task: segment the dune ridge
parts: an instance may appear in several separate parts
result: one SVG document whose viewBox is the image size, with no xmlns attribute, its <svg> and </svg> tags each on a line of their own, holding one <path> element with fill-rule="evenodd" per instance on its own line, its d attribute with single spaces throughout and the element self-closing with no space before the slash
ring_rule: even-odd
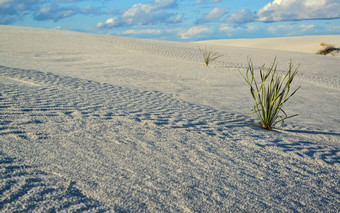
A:
<svg viewBox="0 0 340 213">
<path fill-rule="evenodd" d="M 133 39 L 58 31 L 40 30 L 0 26 L 1 33 L 0 46 L 7 50 L 0 53 L 0 179 L 0 211 L 8 212 L 21 211 L 140 212 L 193 212 L 258 211 L 271 212 L 293 211 L 314 212 L 335 212 L 339 208 L 340 132 L 338 125 L 338 110 L 339 75 L 337 71 L 338 60 L 334 58 L 295 53 L 296 60 L 306 63 L 295 83 L 303 85 L 300 96 L 293 100 L 286 112 L 299 111 L 298 119 L 293 119 L 284 126 L 279 126 L 273 131 L 265 131 L 254 125 L 256 118 L 248 115 L 251 104 L 248 89 L 238 71 L 243 69 L 245 65 L 239 57 L 254 53 L 253 58 L 270 64 L 267 57 L 276 52 L 284 62 L 290 60 L 286 52 L 253 50 L 244 52 L 244 48 L 214 47 L 225 56 L 210 67 L 203 67 L 196 45 L 183 43 Z M 320 73 L 319 67 L 324 67 L 325 72 Z M 284 71 L 284 66 L 280 64 L 280 70 Z"/>
<path fill-rule="evenodd" d="M 289 37 L 268 38 L 246 39 L 230 39 L 212 40 L 193 42 L 199 44 L 209 44 L 214 45 L 212 44 L 227 46 L 243 47 L 250 48 L 269 49 L 286 51 L 307 53 L 316 54 L 318 50 L 322 49 L 321 43 L 325 43 L 329 45 L 333 45 L 337 48 L 340 48 L 340 35 L 323 35 L 319 36 L 311 36 Z M 335 53 L 336 56 L 340 56 L 339 51 Z"/>
</svg>

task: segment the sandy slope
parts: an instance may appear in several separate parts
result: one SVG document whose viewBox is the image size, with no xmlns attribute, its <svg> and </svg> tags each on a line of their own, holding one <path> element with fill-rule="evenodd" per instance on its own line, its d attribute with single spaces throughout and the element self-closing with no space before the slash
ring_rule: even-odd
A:
<svg viewBox="0 0 340 213">
<path fill-rule="evenodd" d="M 340 177 L 339 80 L 340 58 L 279 51 L 217 46 L 211 46 L 224 56 L 210 67 L 203 67 L 196 44 L 145 40 L 69 32 L 0 26 L 0 212 L 29 211 L 44 212 L 48 211 L 129 212 L 259 212 L 263 211 L 274 212 L 336 212 L 340 205 Z M 299 75 L 294 83 L 303 87 L 291 100 L 286 109 L 288 113 L 298 112 L 300 116 L 287 121 L 287 126 L 278 126 L 275 131 L 264 131 L 255 126 L 256 118 L 248 115 L 252 102 L 248 89 L 238 71 L 244 71 L 248 55 L 252 58 L 255 64 L 270 63 L 276 55 L 283 71 L 290 59 L 301 64 Z"/>
<path fill-rule="evenodd" d="M 315 54 L 319 50 L 323 48 L 320 44 L 325 43 L 329 45 L 333 45 L 337 48 L 340 48 L 340 35 L 329 35 L 325 36 L 312 36 L 290 37 L 269 38 L 247 39 L 231 39 L 211 40 L 195 42 L 193 43 L 202 44 L 218 45 L 229 46 L 241 47 L 254 48 L 266 49 L 281 50 L 286 51 L 308 53 Z M 337 53 L 338 57 L 340 54 Z"/>
</svg>

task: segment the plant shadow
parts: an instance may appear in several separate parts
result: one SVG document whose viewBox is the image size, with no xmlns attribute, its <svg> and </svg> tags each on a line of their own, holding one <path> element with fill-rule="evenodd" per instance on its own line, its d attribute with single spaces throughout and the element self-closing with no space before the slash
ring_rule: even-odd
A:
<svg viewBox="0 0 340 213">
<path fill-rule="evenodd" d="M 340 133 L 330 132 L 315 131 L 301 130 L 286 130 L 284 131 L 295 133 L 311 134 L 318 135 L 327 135 L 336 136 L 340 136 Z"/>
</svg>

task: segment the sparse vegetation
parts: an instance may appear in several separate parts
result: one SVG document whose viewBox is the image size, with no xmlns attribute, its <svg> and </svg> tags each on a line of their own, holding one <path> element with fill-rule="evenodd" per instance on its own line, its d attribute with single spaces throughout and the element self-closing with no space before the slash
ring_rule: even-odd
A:
<svg viewBox="0 0 340 213">
<path fill-rule="evenodd" d="M 214 53 L 211 49 L 207 49 L 207 47 L 204 48 L 204 49 L 199 47 L 199 50 L 204 60 L 205 66 L 207 66 L 212 62 L 218 58 L 223 56 L 219 54 L 215 52 Z"/>
<path fill-rule="evenodd" d="M 288 116 L 282 108 L 289 98 L 294 95 L 296 91 L 300 88 L 300 86 L 291 93 L 291 85 L 294 78 L 298 72 L 298 66 L 295 70 L 291 62 L 290 62 L 288 71 L 283 77 L 277 73 L 277 63 L 275 59 L 272 65 L 265 72 L 265 65 L 262 66 L 259 71 L 260 81 L 255 78 L 255 70 L 251 59 L 248 59 L 248 67 L 245 75 L 241 74 L 249 85 L 251 94 L 254 100 L 254 105 L 252 111 L 257 114 L 262 124 L 262 127 L 267 130 L 271 130 L 277 122 L 283 122 L 287 119 L 292 117 L 297 116 L 297 114 Z"/>
<path fill-rule="evenodd" d="M 317 52 L 317 54 L 323 55 L 327 55 L 332 52 L 335 51 L 336 51 L 339 49 L 337 48 L 333 45 L 327 44 L 324 42 L 323 42 L 319 45 L 323 47 L 322 49 Z"/>
</svg>

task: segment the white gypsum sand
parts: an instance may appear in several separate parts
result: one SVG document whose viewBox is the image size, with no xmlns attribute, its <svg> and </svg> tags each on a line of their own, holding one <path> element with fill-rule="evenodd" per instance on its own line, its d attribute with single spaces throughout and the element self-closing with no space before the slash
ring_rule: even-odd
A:
<svg viewBox="0 0 340 213">
<path fill-rule="evenodd" d="M 340 134 L 339 121 L 340 59 L 336 57 L 281 51 L 211 45 L 212 49 L 223 56 L 208 66 L 204 66 L 197 44 L 148 40 L 71 32 L 4 26 L 0 26 L 0 211 L 6 212 L 23 211 L 46 212 L 54 211 L 119 212 L 303 212 L 336 212 L 339 208 Z M 276 55 L 281 72 L 286 70 L 291 58 L 294 65 L 300 64 L 300 70 L 292 86 L 303 86 L 286 104 L 285 111 L 289 114 L 296 113 L 300 115 L 286 121 L 286 126 L 277 125 L 274 131 L 265 131 L 253 124 L 259 120 L 249 113 L 253 103 L 247 85 L 238 71 L 245 72 L 247 57 L 251 57 L 256 66 L 271 64 Z"/>
<path fill-rule="evenodd" d="M 280 50 L 286 51 L 307 53 L 314 54 L 319 50 L 325 48 L 320 44 L 324 43 L 328 45 L 332 45 L 337 48 L 340 48 L 340 35 L 326 35 L 322 36 L 312 36 L 290 37 L 264 38 L 250 39 L 230 39 L 210 40 L 194 42 L 192 43 L 203 44 L 217 45 L 230 46 L 251 48 L 267 49 Z M 340 56 L 338 49 L 337 56 Z"/>
</svg>

